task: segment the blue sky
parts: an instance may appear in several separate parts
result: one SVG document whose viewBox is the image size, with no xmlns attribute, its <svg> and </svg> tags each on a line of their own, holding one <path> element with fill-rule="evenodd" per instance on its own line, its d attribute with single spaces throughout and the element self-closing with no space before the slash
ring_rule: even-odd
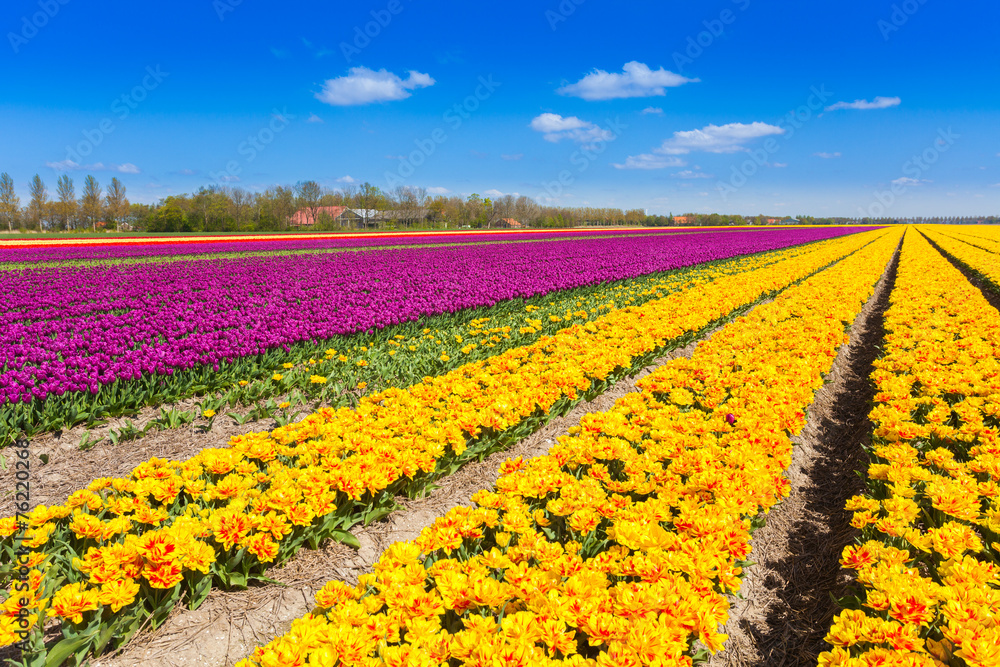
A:
<svg viewBox="0 0 1000 667">
<path fill-rule="evenodd" d="M 1 14 L 0 171 L 10 172 L 22 197 L 35 172 L 54 190 L 60 172 L 71 173 L 79 187 L 88 172 L 104 183 L 118 175 L 133 201 L 148 202 L 222 181 L 254 190 L 313 178 L 330 187 L 366 180 L 380 187 L 421 186 L 436 194 L 517 193 L 549 204 L 643 208 L 652 213 L 707 212 L 832 215 L 971 215 L 1000 213 L 1000 51 L 995 40 L 1000 8 L 995 2 L 947 3 L 943 0 L 771 2 L 762 0 L 656 1 L 557 0 L 460 3 L 410 0 L 256 3 L 245 0 L 179 0 L 169 3 L 6 0 Z"/>
</svg>

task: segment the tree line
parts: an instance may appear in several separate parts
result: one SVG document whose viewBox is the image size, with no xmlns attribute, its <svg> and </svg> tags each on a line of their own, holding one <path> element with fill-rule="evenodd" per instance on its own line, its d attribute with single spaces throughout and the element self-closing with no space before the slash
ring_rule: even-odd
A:
<svg viewBox="0 0 1000 667">
<path fill-rule="evenodd" d="M 674 226 L 681 222 L 672 215 L 648 215 L 641 209 L 543 206 L 529 197 L 510 195 L 486 196 L 428 195 L 426 189 L 402 186 L 387 191 L 367 182 L 335 189 L 327 188 L 314 181 L 275 186 L 259 192 L 226 185 L 203 187 L 193 194 L 171 195 L 154 204 L 129 203 L 124 185 L 115 177 L 103 190 L 94 175 L 86 176 L 78 199 L 73 179 L 67 174 L 60 175 L 53 197 L 38 174 L 29 183 L 30 200 L 22 207 L 9 174 L 0 175 L 0 229 L 28 231 L 77 231 L 124 230 L 144 232 L 245 232 L 289 230 L 296 212 L 304 210 L 315 224 L 307 228 L 319 231 L 338 231 L 363 226 L 396 229 L 496 228 L 511 218 L 524 227 L 555 228 L 586 226 Z M 894 219 L 822 218 L 802 215 L 797 219 L 800 224 L 887 224 L 903 222 L 998 222 L 995 216 L 980 218 L 955 217 Z M 687 213 L 680 217 L 685 226 L 765 225 L 776 217 Z M 358 211 L 365 223 L 345 223 L 335 220 L 322 209 L 339 205 Z"/>
<path fill-rule="evenodd" d="M 126 187 L 114 176 L 103 191 L 95 176 L 89 175 L 84 179 L 81 196 L 77 199 L 75 181 L 66 173 L 58 179 L 55 197 L 51 196 L 40 176 L 36 174 L 29 184 L 30 201 L 22 208 L 15 190 L 13 179 L 5 172 L 0 175 L 0 226 L 6 227 L 7 231 L 22 230 L 68 231 L 87 230 L 96 231 L 100 228 L 118 229 L 129 224 L 133 206 L 126 197 Z"/>
</svg>

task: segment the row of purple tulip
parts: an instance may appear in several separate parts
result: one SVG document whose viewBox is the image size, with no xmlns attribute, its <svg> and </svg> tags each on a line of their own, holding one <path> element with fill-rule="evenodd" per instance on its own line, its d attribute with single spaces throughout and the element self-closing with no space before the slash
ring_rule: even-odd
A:
<svg viewBox="0 0 1000 667">
<path fill-rule="evenodd" d="M 42 240 L 34 247 L 0 246 L 0 263 L 27 263 L 111 260 L 136 257 L 164 257 L 205 254 L 236 253 L 263 253 L 393 246 L 454 244 L 458 243 L 501 242 L 585 237 L 599 235 L 645 235 L 696 231 L 677 228 L 654 230 L 601 230 L 597 229 L 542 232 L 519 232 L 472 231 L 456 234 L 402 234 L 394 236 L 342 237 L 315 238 L 295 236 L 277 239 L 257 239 L 221 238 L 217 240 L 193 242 L 189 241 L 138 243 L 115 243 L 113 238 L 103 243 L 98 238 L 93 244 L 61 245 L 59 240 Z"/>
<path fill-rule="evenodd" d="M 350 253 L 255 257 L 161 263 L 47 267 L 7 271 L 0 287 L 0 404 L 43 400 L 50 394 L 87 391 L 95 394 L 101 385 L 150 373 L 171 375 L 175 370 L 229 361 L 300 342 L 371 330 L 419 318 L 652 273 L 854 233 L 868 228 L 837 228 L 716 232 L 699 234 L 560 241 L 545 243 L 419 248 Z"/>
</svg>

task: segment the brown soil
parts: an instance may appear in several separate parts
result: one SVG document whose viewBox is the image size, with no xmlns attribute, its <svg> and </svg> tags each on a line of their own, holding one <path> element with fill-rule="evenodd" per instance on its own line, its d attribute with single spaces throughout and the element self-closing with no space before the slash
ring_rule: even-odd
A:
<svg viewBox="0 0 1000 667">
<path fill-rule="evenodd" d="M 384 549 L 395 542 L 416 538 L 423 528 L 455 506 L 471 504 L 471 496 L 478 490 L 492 487 L 497 478 L 499 465 L 509 457 L 532 457 L 545 454 L 557 437 L 564 434 L 587 413 L 609 410 L 619 398 L 636 390 L 635 382 L 671 359 L 692 354 L 698 341 L 672 351 L 630 377 L 623 379 L 590 402 L 579 404 L 564 417 L 554 418 L 538 431 L 506 450 L 494 454 L 481 463 L 470 464 L 438 483 L 438 488 L 425 498 L 416 500 L 397 499 L 402 507 L 383 521 L 351 531 L 362 545 L 358 551 L 328 540 L 318 551 L 303 549 L 283 567 L 273 569 L 266 574 L 283 585 L 265 585 L 237 592 L 214 591 L 198 611 L 177 607 L 164 625 L 155 632 L 137 634 L 119 654 L 93 660 L 92 667 L 129 667 L 140 664 L 151 667 L 219 667 L 231 665 L 249 655 L 255 647 L 268 642 L 287 631 L 293 620 L 312 610 L 315 592 L 331 579 L 355 584 L 359 575 L 370 571 Z"/>
<path fill-rule="evenodd" d="M 740 598 L 731 597 L 730 619 L 724 630 L 729 636 L 724 649 L 709 660 L 710 667 L 816 666 L 818 654 L 830 648 L 823 640 L 839 607 L 830 596 L 842 597 L 852 579 L 838 562 L 844 547 L 853 541 L 857 533 L 850 525 L 852 514 L 843 508 L 847 499 L 863 490 L 863 482 L 855 472 L 868 467 L 863 447 L 870 439 L 872 426 L 867 417 L 875 391 L 869 379 L 883 334 L 883 318 L 895 280 L 899 249 L 876 287 L 875 292 L 851 326 L 849 343 L 841 348 L 824 385 L 817 393 L 804 431 L 794 439 L 793 459 L 787 475 L 791 483 L 791 495 L 768 513 L 766 525 L 754 532 L 750 560 L 756 563 L 746 568 Z"/>
<path fill-rule="evenodd" d="M 153 430 L 136 440 L 112 444 L 106 437 L 112 429 L 122 429 L 126 424 L 127 418 L 110 420 L 105 425 L 89 429 L 91 441 L 105 438 L 89 449 L 81 451 L 79 445 L 88 429 L 82 426 L 40 436 L 29 441 L 30 487 L 30 506 L 61 504 L 75 491 L 84 488 L 93 480 L 102 477 L 127 477 L 137 465 L 155 456 L 183 462 L 205 448 L 226 447 L 232 437 L 252 432 L 271 430 L 275 425 L 272 420 L 261 420 L 238 425 L 221 411 L 208 431 L 201 429 L 208 423 L 200 418 L 190 425 L 177 429 Z M 0 470 L 0 489 L 5 489 L 0 501 L 0 517 L 12 516 L 15 512 L 14 506 L 15 472 L 9 455 L 6 470 Z M 131 420 L 138 430 L 158 417 L 160 406 L 145 408 Z M 196 410 L 195 404 L 199 399 L 192 398 L 165 407 L 182 411 Z M 239 406 L 224 411 L 244 416 L 252 410 L 252 406 Z M 302 406 L 300 415 L 309 414 L 311 406 Z M 48 455 L 48 463 L 42 463 L 41 455 Z"/>
</svg>

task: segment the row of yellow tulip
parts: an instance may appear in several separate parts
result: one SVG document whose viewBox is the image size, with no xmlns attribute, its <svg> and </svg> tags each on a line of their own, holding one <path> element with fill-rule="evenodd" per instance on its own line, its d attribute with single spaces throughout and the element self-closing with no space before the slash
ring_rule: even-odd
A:
<svg viewBox="0 0 1000 667">
<path fill-rule="evenodd" d="M 244 660 L 241 667 L 430 665 L 692 665 L 695 639 L 715 653 L 727 638 L 718 630 L 729 614 L 726 593 L 738 590 L 754 518 L 767 511 L 789 491 L 783 473 L 791 461 L 791 437 L 805 425 L 805 412 L 846 337 L 845 330 L 868 298 L 899 242 L 900 232 L 893 229 L 867 247 L 730 324 L 699 345 L 692 358 L 671 361 L 640 382 L 641 391 L 622 398 L 607 412 L 590 414 L 543 457 L 505 462 L 494 491 L 481 491 L 474 497 L 477 507 L 457 507 L 423 531 L 416 541 L 393 544 L 356 587 L 331 581 L 316 595 L 317 610 L 294 622 L 290 631 Z"/>
<path fill-rule="evenodd" d="M 944 226 L 934 225 L 920 227 L 923 231 L 942 233 L 995 252 L 1000 249 L 1000 228 L 993 225 L 977 226 Z"/>
<path fill-rule="evenodd" d="M 842 565 L 856 571 L 862 594 L 835 621 L 827 640 L 834 648 L 820 657 L 820 665 L 964 665 L 979 667 L 1000 665 L 1000 543 L 1000 443 L 997 438 L 1000 414 L 1000 315 L 974 286 L 919 234 L 910 231 L 904 242 L 896 284 L 885 319 L 885 353 L 873 374 L 877 392 L 870 417 L 874 427 L 867 493 L 851 499 L 846 508 L 854 513 L 852 524 L 863 531 L 860 542 L 843 550 Z M 933 232 L 929 235 L 945 247 L 945 236 Z"/>
<path fill-rule="evenodd" d="M 995 243 L 985 239 L 979 239 L 972 237 L 961 237 L 951 230 L 946 233 L 933 227 L 921 228 L 927 237 L 944 250 L 969 268 L 985 277 L 1000 289 L 1000 243 Z"/>
<path fill-rule="evenodd" d="M 128 637 L 147 617 L 158 624 L 184 592 L 192 606 L 201 603 L 215 580 L 226 586 L 244 586 L 249 579 L 262 577 L 268 563 L 286 559 L 306 542 L 315 544 L 329 536 L 350 539 L 345 529 L 390 511 L 395 495 L 425 488 L 428 481 L 525 433 L 551 412 L 624 373 L 633 363 L 650 359 L 669 342 L 681 343 L 709 324 L 861 248 L 885 232 L 873 232 L 818 244 L 792 261 L 774 263 L 749 273 L 723 276 L 636 307 L 624 308 L 535 342 L 405 389 L 392 389 L 366 397 L 356 410 L 321 410 L 298 424 L 233 439 L 227 449 L 207 449 L 184 463 L 153 459 L 137 467 L 128 479 L 98 479 L 60 506 L 35 508 L 29 515 L 19 563 L 31 584 L 26 592 L 13 587 L 0 620 L 0 641 L 9 644 L 24 621 L 31 627 L 30 650 L 46 651 L 37 619 L 48 616 L 62 620 L 64 640 L 49 649 L 55 657 L 99 651 Z M 16 524 L 0 519 L 1 544 L 14 562 Z"/>
</svg>

